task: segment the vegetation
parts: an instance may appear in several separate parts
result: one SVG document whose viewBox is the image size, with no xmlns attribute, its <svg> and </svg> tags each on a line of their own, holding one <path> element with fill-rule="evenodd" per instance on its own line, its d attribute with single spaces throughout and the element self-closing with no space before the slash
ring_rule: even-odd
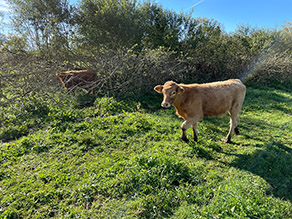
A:
<svg viewBox="0 0 292 219">
<path fill-rule="evenodd" d="M 2 84 L 9 84 L 13 86 L 8 95 L 1 84 L 0 99 L 7 102 L 35 93 L 50 93 L 60 87 L 55 75 L 58 72 L 75 69 L 93 69 L 97 71 L 98 75 L 97 85 L 99 94 L 103 95 L 124 96 L 130 94 L 143 94 L 157 84 L 170 79 L 179 82 L 204 82 L 220 80 L 231 78 L 240 78 L 246 82 L 255 82 L 268 84 L 272 81 L 282 83 L 291 83 L 292 66 L 291 61 L 292 52 L 291 23 L 287 23 L 280 29 L 259 29 L 248 26 L 241 26 L 233 33 L 226 33 L 223 26 L 214 20 L 203 18 L 194 18 L 188 14 L 180 14 L 164 9 L 155 3 L 130 0 L 81 0 L 78 5 L 69 5 L 67 0 L 32 0 L 28 1 L 18 0 L 8 0 L 14 11 L 13 16 L 15 35 L 0 37 L 0 78 Z M 11 75 L 15 76 L 11 83 Z"/>
<path fill-rule="evenodd" d="M 204 18 L 193 18 L 187 14 L 179 14 L 164 9 L 155 3 L 130 0 L 81 0 L 78 6 L 69 5 L 67 0 L 8 0 L 13 7 L 15 33 L 9 36 L 0 35 L 0 218 L 224 218 L 292 218 L 292 147 L 291 132 L 292 97 L 291 26 L 290 22 L 278 30 L 267 30 L 241 26 L 233 33 L 226 33 L 223 26 L 216 21 Z M 198 142 L 185 143 L 179 139 L 181 119 L 177 118 L 174 109 L 161 110 L 161 96 L 153 92 L 153 87 L 168 80 L 187 83 L 215 81 L 230 78 L 240 78 L 247 84 L 247 94 L 239 122 L 241 135 L 233 138 L 234 144 L 225 144 L 220 140 L 228 133 L 229 117 L 206 119 L 198 125 Z M 97 71 L 98 77 L 96 83 L 97 93 L 91 96 L 85 95 L 81 88 L 74 94 L 64 92 L 56 76 L 57 71 L 90 68 Z"/>
<path fill-rule="evenodd" d="M 248 86 L 247 97 L 240 118 L 240 127 L 241 135 L 234 137 L 234 144 L 224 144 L 221 140 L 228 130 L 228 117 L 205 120 L 198 125 L 199 142 L 184 143 L 179 137 L 181 120 L 175 116 L 175 109 L 159 110 L 161 96 L 154 93 L 148 99 L 124 100 L 106 97 L 94 99 L 91 106 L 79 108 L 84 99 L 60 93 L 58 105 L 50 99 L 26 100 L 10 108 L 2 107 L 0 112 L 3 119 L 1 123 L 0 135 L 5 143 L 1 143 L 0 201 L 2 218 L 46 218 L 51 217 L 62 218 L 135 218 L 198 218 L 220 218 L 224 217 L 245 218 L 291 218 L 292 214 L 291 178 L 292 180 L 291 163 L 292 158 L 291 123 L 292 102 L 291 88 L 280 87 Z"/>
</svg>

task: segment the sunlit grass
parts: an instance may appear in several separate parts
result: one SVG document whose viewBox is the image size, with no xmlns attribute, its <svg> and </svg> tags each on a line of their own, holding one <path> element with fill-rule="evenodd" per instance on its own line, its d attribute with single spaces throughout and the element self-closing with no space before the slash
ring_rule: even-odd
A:
<svg viewBox="0 0 292 219">
<path fill-rule="evenodd" d="M 0 160 L 1 164 L 0 175 L 0 218 L 46 218 L 50 217 L 61 218 L 133 218 L 292 218 L 292 142 L 291 138 L 292 128 L 292 93 L 283 89 L 274 89 L 266 87 L 248 87 L 246 100 L 239 121 L 240 136 L 233 136 L 233 144 L 224 144 L 222 140 L 228 132 L 229 124 L 229 117 L 206 119 L 198 124 L 198 143 L 192 142 L 186 144 L 180 138 L 180 125 L 183 121 L 176 116 L 174 109 L 160 109 L 160 96 L 153 96 L 153 101 L 148 98 L 128 101 L 111 98 L 98 98 L 90 106 L 82 108 L 75 103 L 56 106 L 48 102 L 26 102 L 14 109 L 0 109 L 3 116 L 0 132 L 2 139 Z M 190 139 L 192 134 L 190 129 L 187 133 Z"/>
</svg>

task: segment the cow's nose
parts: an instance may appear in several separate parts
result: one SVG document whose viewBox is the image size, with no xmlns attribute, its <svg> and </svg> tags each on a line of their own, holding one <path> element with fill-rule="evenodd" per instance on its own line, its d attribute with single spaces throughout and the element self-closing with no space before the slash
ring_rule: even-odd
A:
<svg viewBox="0 0 292 219">
<path fill-rule="evenodd" d="M 170 104 L 168 102 L 164 102 L 160 105 L 165 108 L 171 107 L 170 106 Z"/>
</svg>

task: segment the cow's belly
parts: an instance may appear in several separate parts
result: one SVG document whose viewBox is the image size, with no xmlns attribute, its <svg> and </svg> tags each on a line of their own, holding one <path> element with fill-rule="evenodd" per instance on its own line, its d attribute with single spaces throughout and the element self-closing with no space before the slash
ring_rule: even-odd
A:
<svg viewBox="0 0 292 219">
<path fill-rule="evenodd" d="M 222 117 L 227 114 L 228 110 L 226 111 L 221 111 L 217 112 L 219 111 L 215 112 L 211 111 L 212 112 L 207 111 L 209 112 L 204 112 L 204 117 Z"/>
<path fill-rule="evenodd" d="M 220 101 L 220 102 L 212 104 L 206 105 L 203 108 L 203 113 L 204 117 L 221 117 L 227 114 L 231 107 L 231 103 L 228 101 Z"/>
</svg>

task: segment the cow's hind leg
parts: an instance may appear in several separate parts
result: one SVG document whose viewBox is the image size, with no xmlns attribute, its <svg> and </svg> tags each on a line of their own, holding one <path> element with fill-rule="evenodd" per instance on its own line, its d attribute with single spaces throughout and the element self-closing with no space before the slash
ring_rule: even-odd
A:
<svg viewBox="0 0 292 219">
<path fill-rule="evenodd" d="M 193 134 L 193 140 L 197 142 L 198 138 L 197 137 L 196 131 L 197 127 L 197 123 L 193 123 L 195 124 L 192 124 Z"/>
<path fill-rule="evenodd" d="M 238 113 L 230 112 L 230 128 L 227 136 L 225 140 L 224 139 L 224 143 L 231 143 L 231 136 L 233 131 L 234 131 L 236 135 L 240 133 L 239 132 L 237 126 L 237 117 Z"/>
<path fill-rule="evenodd" d="M 237 126 L 234 128 L 234 131 L 235 135 L 239 135 L 239 130 Z"/>
<path fill-rule="evenodd" d="M 238 123 L 238 116 L 237 116 L 233 119 L 236 121 L 233 121 L 234 125 L 234 130 L 233 128 L 235 135 L 239 135 L 239 131 L 237 123 Z"/>
<path fill-rule="evenodd" d="M 93 94 L 95 93 L 96 87 L 96 83 L 91 83 L 89 87 L 87 95 L 88 94 L 94 95 Z"/>
</svg>

